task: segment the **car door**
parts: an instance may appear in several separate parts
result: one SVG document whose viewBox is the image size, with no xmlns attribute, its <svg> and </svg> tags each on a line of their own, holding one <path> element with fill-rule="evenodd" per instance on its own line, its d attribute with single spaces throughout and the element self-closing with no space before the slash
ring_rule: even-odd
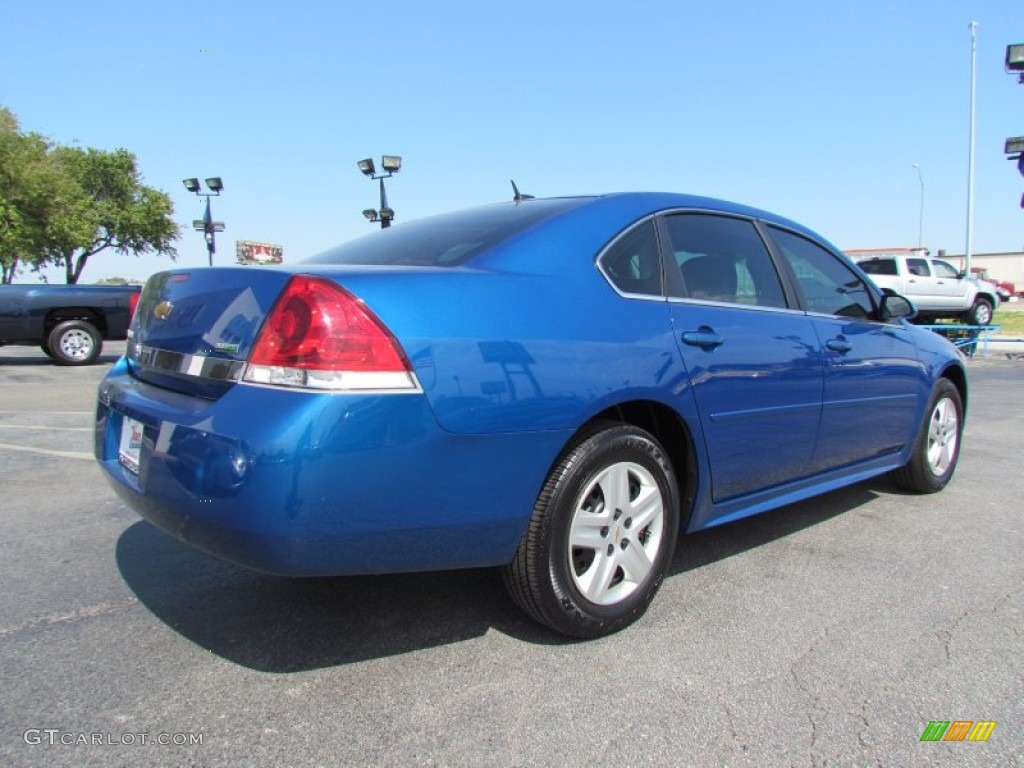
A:
<svg viewBox="0 0 1024 768">
<path fill-rule="evenodd" d="M 667 244 L 666 282 L 676 340 L 691 382 L 710 465 L 712 500 L 717 503 L 785 483 L 808 474 L 820 416 L 823 381 L 822 356 L 813 326 L 803 312 L 792 308 L 771 256 L 752 220 L 697 212 L 679 212 L 662 218 L 662 241 Z"/>
<path fill-rule="evenodd" d="M 833 469 L 900 450 L 915 434 L 925 378 L 909 328 L 899 322 L 879 322 L 873 295 L 859 275 L 838 255 L 800 234 L 772 226 L 767 228 L 796 286 L 825 354 L 823 403 L 821 425 L 811 466 L 817 471 Z"/>
<path fill-rule="evenodd" d="M 944 308 L 965 308 L 967 303 L 967 296 L 968 282 L 961 277 L 960 273 L 955 267 L 944 261 L 931 259 L 931 266 L 934 283 L 934 289 L 937 300 L 936 304 Z"/>
</svg>

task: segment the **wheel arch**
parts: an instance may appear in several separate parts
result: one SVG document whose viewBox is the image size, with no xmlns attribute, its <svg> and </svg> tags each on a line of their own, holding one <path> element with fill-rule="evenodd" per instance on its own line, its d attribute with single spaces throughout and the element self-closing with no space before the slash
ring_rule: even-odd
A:
<svg viewBox="0 0 1024 768">
<path fill-rule="evenodd" d="M 105 314 L 100 310 L 88 307 L 64 307 L 51 310 L 47 313 L 44 325 L 45 333 L 47 337 L 56 326 L 63 322 L 76 320 L 88 323 L 94 327 L 103 339 L 107 338 L 107 326 Z"/>
<path fill-rule="evenodd" d="M 982 300 L 988 302 L 994 309 L 999 304 L 999 300 L 997 296 L 985 291 L 979 291 L 975 296 L 975 301 Z"/>
<path fill-rule="evenodd" d="M 968 394 L 967 377 L 963 368 L 955 364 L 952 364 L 942 371 L 940 378 L 944 378 L 950 380 L 958 390 L 961 399 L 961 403 L 964 414 L 966 414 L 968 405 Z"/>
<path fill-rule="evenodd" d="M 695 505 L 698 473 L 696 452 L 692 432 L 682 418 L 675 410 L 661 402 L 650 400 L 632 400 L 611 406 L 593 416 L 579 428 L 567 442 L 567 446 L 573 445 L 593 431 L 598 424 L 612 422 L 634 426 L 644 430 L 657 439 L 668 455 L 677 478 L 679 495 L 679 533 L 686 531 Z"/>
</svg>

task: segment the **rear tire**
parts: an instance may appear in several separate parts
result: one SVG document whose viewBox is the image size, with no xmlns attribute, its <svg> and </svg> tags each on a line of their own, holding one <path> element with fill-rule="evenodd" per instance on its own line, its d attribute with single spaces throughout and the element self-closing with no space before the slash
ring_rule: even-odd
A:
<svg viewBox="0 0 1024 768">
<path fill-rule="evenodd" d="M 958 460 L 963 426 L 963 407 L 959 391 L 949 379 L 940 379 L 934 388 L 909 461 L 906 465 L 893 473 L 894 480 L 904 489 L 919 493 L 932 493 L 942 490 L 952 478 Z"/>
<path fill-rule="evenodd" d="M 63 322 L 55 326 L 49 335 L 47 346 L 51 357 L 60 365 L 74 366 L 91 364 L 96 360 L 102 349 L 102 341 L 96 328 L 87 322 L 79 320 L 72 320 Z"/>
<path fill-rule="evenodd" d="M 552 469 L 536 503 L 532 517 L 512 563 L 503 570 L 505 584 L 516 603 L 535 620 L 565 635 L 589 639 L 615 632 L 639 618 L 653 599 L 662 582 L 674 552 L 678 533 L 678 490 L 673 468 L 662 446 L 648 433 L 635 427 L 608 422 L 572 445 Z"/>
</svg>

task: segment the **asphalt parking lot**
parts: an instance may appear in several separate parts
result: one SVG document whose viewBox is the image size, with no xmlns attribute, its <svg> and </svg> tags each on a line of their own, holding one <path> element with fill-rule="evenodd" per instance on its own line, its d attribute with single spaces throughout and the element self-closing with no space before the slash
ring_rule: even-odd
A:
<svg viewBox="0 0 1024 768">
<path fill-rule="evenodd" d="M 124 344 L 110 344 L 100 366 L 60 369 L 34 348 L 0 348 L 0 680 L 0 765 L 393 766 L 825 766 L 1024 765 L 1024 472 L 1022 468 L 1024 361 L 972 360 L 969 414 L 958 474 L 946 492 L 928 497 L 906 495 L 883 478 L 683 539 L 664 587 L 645 618 L 617 636 L 590 642 L 567 642 L 531 624 L 514 607 L 493 571 L 293 581 L 253 574 L 185 548 L 140 520 L 118 501 L 90 457 L 94 388 Z M 929 721 L 996 721 L 987 742 L 921 742 Z"/>
</svg>

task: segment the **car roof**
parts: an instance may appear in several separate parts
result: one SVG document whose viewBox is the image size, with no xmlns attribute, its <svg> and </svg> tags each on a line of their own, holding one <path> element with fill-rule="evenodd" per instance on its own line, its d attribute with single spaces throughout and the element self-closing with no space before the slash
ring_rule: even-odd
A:
<svg viewBox="0 0 1024 768">
<path fill-rule="evenodd" d="M 536 202 L 557 199 L 569 199 L 578 202 L 504 240 L 474 259 L 474 265 L 498 268 L 515 266 L 522 267 L 532 261 L 538 266 L 546 261 L 572 253 L 578 256 L 595 254 L 623 230 L 643 218 L 670 211 L 691 211 L 727 214 L 758 219 L 806 235 L 841 254 L 837 248 L 815 232 L 792 220 L 760 209 L 710 197 L 675 193 L 649 192 L 622 192 L 573 198 L 538 198 Z M 494 204 L 506 206 L 535 204 L 533 200 Z"/>
<path fill-rule="evenodd" d="M 320 264 L 470 267 L 513 271 L 525 269 L 548 271 L 554 266 L 589 260 L 624 230 L 647 217 L 670 211 L 693 211 L 749 217 L 794 230 L 826 243 L 819 235 L 789 219 L 756 208 L 714 198 L 686 194 L 649 192 L 621 192 L 601 195 L 541 198 L 500 202 L 418 219 L 350 241 L 310 258 L 303 263 Z"/>
</svg>

